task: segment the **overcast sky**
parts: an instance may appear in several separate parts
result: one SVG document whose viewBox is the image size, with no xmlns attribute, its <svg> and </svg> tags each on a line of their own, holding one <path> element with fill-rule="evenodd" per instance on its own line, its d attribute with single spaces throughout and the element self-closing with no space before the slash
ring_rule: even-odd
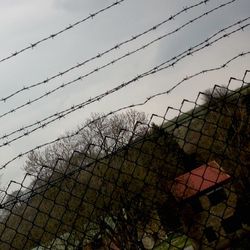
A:
<svg viewBox="0 0 250 250">
<path fill-rule="evenodd" d="M 5 97 L 21 88 L 44 80 L 102 52 L 125 40 L 146 30 L 186 7 L 201 1 L 171 0 L 125 0 L 122 4 L 110 9 L 64 33 L 55 38 L 42 43 L 38 46 L 6 61 L 0 63 L 0 98 Z M 105 69 L 62 89 L 47 97 L 14 113 L 0 118 L 1 136 L 67 108 L 80 103 L 120 84 L 127 81 L 199 43 L 216 32 L 235 22 L 248 17 L 250 10 L 250 0 L 237 0 L 231 4 L 212 13 L 187 26 L 178 32 L 161 40 L 144 50 L 124 59 Z M 0 147 L 0 165 L 4 164 L 17 155 L 45 142 L 55 139 L 66 131 L 72 130 L 90 116 L 91 112 L 109 112 L 123 106 L 143 101 L 148 97 L 156 93 L 166 90 L 186 76 L 207 69 L 219 66 L 234 56 L 250 50 L 250 34 L 248 26 L 244 31 L 239 32 L 215 44 L 180 61 L 175 66 L 143 79 L 101 100 L 69 115 L 65 118 L 42 129 L 5 147 Z M 4 58 L 35 42 L 56 32 L 111 4 L 113 0 L 12 0 L 10 1 L 0 1 L 0 59 Z M 66 83 L 143 45 L 158 37 L 174 30 L 194 18 L 228 1 L 212 0 L 202 5 L 182 14 L 154 31 L 92 62 L 48 83 L 21 93 L 0 104 L 0 115 L 28 101 L 38 97 L 60 85 Z M 195 100 L 198 93 L 216 84 L 225 85 L 231 76 L 242 78 L 246 69 L 250 69 L 250 56 L 246 56 L 231 63 L 226 69 L 200 76 L 184 83 L 170 94 L 155 99 L 139 109 L 151 114 L 163 115 L 168 106 L 179 108 L 183 99 Z M 1 171 L 2 176 L 1 181 L 5 187 L 11 179 L 21 181 L 23 177 L 22 167 L 26 158 L 14 162 Z M 187 105 L 184 109 L 188 110 L 193 106 Z M 233 83 L 233 88 L 238 86 Z M 5 140 L 0 140 L 1 145 Z"/>
</svg>

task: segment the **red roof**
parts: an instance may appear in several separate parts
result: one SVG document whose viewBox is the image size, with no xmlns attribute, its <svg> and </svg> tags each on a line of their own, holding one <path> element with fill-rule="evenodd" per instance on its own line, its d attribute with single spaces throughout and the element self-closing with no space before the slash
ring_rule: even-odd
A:
<svg viewBox="0 0 250 250">
<path fill-rule="evenodd" d="M 218 164 L 214 161 L 207 163 L 207 165 L 203 165 L 191 171 L 177 177 L 171 187 L 171 191 L 176 199 L 179 200 L 183 200 L 193 196 L 202 191 L 204 191 L 231 178 L 228 174 L 221 170 Z"/>
</svg>

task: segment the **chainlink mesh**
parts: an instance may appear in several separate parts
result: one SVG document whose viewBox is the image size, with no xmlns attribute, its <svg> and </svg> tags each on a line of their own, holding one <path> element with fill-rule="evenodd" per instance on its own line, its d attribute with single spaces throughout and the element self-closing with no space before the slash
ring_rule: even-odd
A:
<svg viewBox="0 0 250 250">
<path fill-rule="evenodd" d="M 20 188 L 12 193 L 10 184 L 4 192 L 1 207 L 0 236 L 0 249 L 114 249 L 226 249 L 233 248 L 240 240 L 243 244 L 249 236 L 250 224 L 249 208 L 250 186 L 250 128 L 249 123 L 250 105 L 249 86 L 244 77 L 239 88 L 231 90 L 229 85 L 225 87 L 215 86 L 212 91 L 200 94 L 195 102 L 183 101 L 193 105 L 193 109 L 187 113 L 183 108 L 178 109 L 168 108 L 164 116 L 153 115 L 147 124 L 138 123 L 131 131 L 125 129 L 121 130 L 117 138 L 104 138 L 101 145 L 90 144 L 83 150 L 75 151 L 69 159 L 57 159 L 56 163 L 50 166 L 44 165 L 40 167 L 36 176 L 26 175 L 21 183 L 15 183 Z M 175 118 L 168 119 L 168 114 L 174 110 L 178 114 Z M 127 142 L 122 139 L 125 134 L 130 137 Z M 205 100 L 205 104 L 198 104 L 201 97 Z M 27 179 L 32 179 L 31 184 L 27 185 Z"/>
</svg>

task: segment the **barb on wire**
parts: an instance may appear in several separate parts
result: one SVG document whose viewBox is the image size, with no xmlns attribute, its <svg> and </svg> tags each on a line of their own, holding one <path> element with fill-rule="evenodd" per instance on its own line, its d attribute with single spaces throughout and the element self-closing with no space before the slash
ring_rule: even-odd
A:
<svg viewBox="0 0 250 250">
<path fill-rule="evenodd" d="M 130 38 L 124 41 L 117 44 L 109 49 L 106 50 L 102 52 L 96 53 L 98 54 L 94 56 L 67 69 L 44 80 L 24 87 L 0 99 L 1 102 L 5 102 L 9 100 L 11 98 L 22 92 L 39 86 L 43 84 L 46 84 L 52 80 L 62 76 L 75 69 L 81 67 L 90 62 L 96 59 L 100 58 L 109 53 L 112 51 L 119 49 L 124 45 L 136 40 L 137 39 L 147 34 L 152 31 L 154 31 L 163 25 L 167 23 L 183 13 L 188 11 L 194 8 L 206 3 L 211 0 L 204 0 L 200 2 L 189 6 L 176 13 L 170 17 L 155 25 L 139 34 L 135 35 L 134 35 Z M 232 3 L 236 1 L 237 0 L 232 0 L 222 5 L 221 7 L 223 7 Z"/>
<path fill-rule="evenodd" d="M 106 96 L 111 94 L 146 76 L 168 68 L 174 66 L 178 62 L 186 57 L 190 56 L 190 55 L 210 46 L 215 43 L 224 38 L 228 37 L 238 31 L 242 30 L 242 27 L 230 32 L 223 35 L 213 41 L 209 43 L 209 41 L 215 37 L 219 34 L 224 32 L 228 29 L 230 29 L 235 26 L 238 25 L 247 20 L 250 19 L 250 17 L 241 20 L 220 30 L 209 37 L 202 42 L 194 46 L 174 57 L 166 61 L 146 72 L 136 77 L 131 80 L 101 94 L 93 98 L 88 99 L 88 100 L 76 105 L 74 105 L 67 109 L 56 113 L 41 120 L 36 122 L 14 131 L 8 134 L 3 135 L 0 139 L 7 139 L 8 137 L 17 133 L 23 132 L 23 134 L 15 137 L 15 138 L 6 141 L 0 144 L 0 148 L 4 146 L 8 146 L 13 142 L 18 140 L 42 128 L 55 121 L 60 119 L 77 110 L 81 109 L 86 106 L 92 103 L 100 100 Z M 38 126 L 28 131 L 26 130 L 34 126 Z M 243 27 L 248 27 L 250 24 L 243 25 Z M 163 66 L 168 63 L 169 65 Z"/>
<path fill-rule="evenodd" d="M 88 77 L 93 74 L 97 73 L 106 68 L 113 65 L 118 62 L 142 50 L 143 50 L 157 42 L 169 36 L 178 32 L 187 26 L 194 23 L 198 20 L 205 16 L 206 16 L 232 2 L 232 1 L 229 2 L 225 4 L 222 4 L 190 20 L 174 30 L 163 35 L 138 48 L 119 57 L 101 66 L 96 68 L 93 70 L 66 83 L 64 83 L 57 87 L 45 93 L 38 97 L 28 101 L 0 115 L 0 118 L 4 117 L 7 115 L 11 114 L 44 98 L 68 86 L 78 82 Z M 236 24 L 239 24 L 249 19 L 250 18 L 247 18 Z"/>
<path fill-rule="evenodd" d="M 92 19 L 98 15 L 120 4 L 126 0 L 116 0 L 115 2 L 105 7 L 86 17 L 74 23 L 69 25 L 65 28 L 48 36 L 37 41 L 17 51 L 8 56 L 1 59 L 0 58 L 0 63 L 1 63 L 10 59 L 28 50 L 33 49 L 42 43 L 48 40 L 53 39 L 58 36 L 67 31 L 72 29 L 82 23 L 90 19 Z"/>
<path fill-rule="evenodd" d="M 162 95 L 170 94 L 173 90 L 185 82 L 198 76 L 207 73 L 214 71 L 217 71 L 223 69 L 231 63 L 237 59 L 247 55 L 250 55 L 250 51 L 246 51 L 248 52 L 243 52 L 238 55 L 231 58 L 224 63 L 220 66 L 203 70 L 194 74 L 185 77 L 180 81 L 167 90 L 158 93 L 146 98 L 144 101 L 136 104 L 131 104 L 127 106 L 122 107 L 110 112 L 105 115 L 101 116 L 98 118 L 93 120 L 86 124 L 85 125 L 74 132 L 65 136 L 58 137 L 57 139 L 41 144 L 29 150 L 14 157 L 0 167 L 0 170 L 5 168 L 10 164 L 18 159 L 27 155 L 35 151 L 45 147 L 53 144 L 62 140 L 71 138 L 77 135 L 88 126 L 95 122 L 99 120 L 115 114 L 124 110 L 141 106 L 145 105 L 147 103 L 153 99 Z M 244 80 L 240 79 L 244 84 Z M 163 68 L 158 71 L 165 69 Z"/>
</svg>

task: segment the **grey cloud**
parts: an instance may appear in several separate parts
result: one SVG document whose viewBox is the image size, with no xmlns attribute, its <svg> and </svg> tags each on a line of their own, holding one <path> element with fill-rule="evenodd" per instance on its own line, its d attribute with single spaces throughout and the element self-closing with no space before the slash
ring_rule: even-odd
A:
<svg viewBox="0 0 250 250">
<path fill-rule="evenodd" d="M 53 7 L 59 9 L 70 12 L 80 12 L 84 10 L 93 10 L 97 8 L 99 9 L 101 5 L 102 6 L 108 5 L 108 3 L 107 1 L 103 1 L 101 2 L 97 0 L 88 1 L 78 0 L 73 0 L 75 1 L 69 0 L 54 0 L 53 5 Z"/>
<path fill-rule="evenodd" d="M 175 33 L 166 39 L 163 39 L 158 48 L 159 48 L 156 58 L 157 61 L 162 60 L 175 55 L 179 50 L 179 53 L 203 41 L 210 36 L 222 29 L 240 20 L 245 18 L 249 15 L 250 3 L 248 0 L 243 0 L 241 1 L 236 1 L 236 4 L 232 4 L 226 7 L 216 11 L 212 13 L 208 17 L 203 17 L 197 21 L 187 26 L 179 32 Z M 182 25 L 186 22 L 202 14 L 201 9 L 197 9 L 186 18 L 182 18 L 178 20 L 179 24 L 178 27 Z M 209 6 L 209 10 L 217 6 L 222 3 L 215 3 Z M 204 11 L 208 11 L 207 7 Z M 240 32 L 237 36 L 241 36 Z M 236 25 L 235 28 L 239 28 Z M 248 34 L 250 32 L 246 31 Z M 247 23 L 245 22 L 243 25 Z"/>
</svg>

